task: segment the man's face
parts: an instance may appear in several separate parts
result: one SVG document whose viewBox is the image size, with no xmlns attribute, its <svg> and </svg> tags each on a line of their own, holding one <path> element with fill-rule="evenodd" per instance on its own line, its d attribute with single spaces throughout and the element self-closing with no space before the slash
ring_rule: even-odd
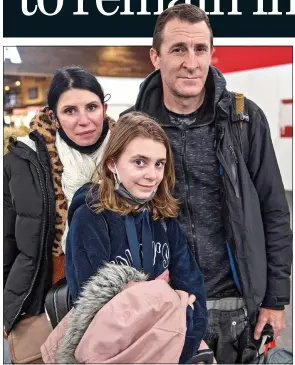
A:
<svg viewBox="0 0 295 365">
<path fill-rule="evenodd" d="M 211 60 L 212 52 L 210 41 L 210 32 L 208 27 L 204 21 L 193 24 L 181 21 L 177 19 L 172 19 L 165 26 L 162 35 L 162 42 L 159 55 L 152 47 L 150 54 L 152 63 L 156 69 L 160 69 L 162 78 L 164 94 L 170 94 L 174 97 L 179 98 L 190 98 L 198 96 L 204 88 Z"/>
</svg>

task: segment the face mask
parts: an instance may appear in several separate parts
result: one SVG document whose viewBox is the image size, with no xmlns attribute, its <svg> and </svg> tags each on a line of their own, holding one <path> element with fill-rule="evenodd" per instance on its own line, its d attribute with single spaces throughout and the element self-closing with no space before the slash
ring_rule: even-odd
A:
<svg viewBox="0 0 295 365">
<path fill-rule="evenodd" d="M 109 129 L 108 122 L 104 120 L 103 125 L 102 133 L 101 134 L 97 141 L 93 144 L 88 146 L 81 146 L 77 144 L 68 137 L 62 127 L 60 121 L 58 131 L 61 138 L 66 142 L 68 146 L 84 154 L 91 154 L 97 150 L 101 146 L 107 135 Z M 58 121 L 57 117 L 56 118 Z"/>
<path fill-rule="evenodd" d="M 118 172 L 116 166 L 115 162 L 114 161 L 114 165 L 116 172 L 115 174 L 114 172 L 115 185 L 114 189 L 117 194 L 126 199 L 127 199 L 136 204 L 142 205 L 152 200 L 155 195 L 157 190 L 154 190 L 151 195 L 147 198 L 143 199 L 134 197 L 124 186 L 122 182 L 120 181 Z"/>
</svg>

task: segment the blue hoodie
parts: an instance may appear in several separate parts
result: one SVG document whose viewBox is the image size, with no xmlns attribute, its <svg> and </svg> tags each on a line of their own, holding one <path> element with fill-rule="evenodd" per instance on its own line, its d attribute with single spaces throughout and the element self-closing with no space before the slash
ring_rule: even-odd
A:
<svg viewBox="0 0 295 365">
<path fill-rule="evenodd" d="M 86 195 L 91 185 L 87 184 L 78 190 L 74 196 L 68 213 L 69 231 L 67 236 L 66 253 L 66 276 L 72 300 L 76 301 L 85 282 L 98 271 L 104 262 L 109 262 L 127 265 L 135 267 L 132 256 L 127 235 L 125 217 L 114 212 L 105 210 L 102 215 L 95 213 L 89 206 L 86 201 Z M 198 349 L 199 345 L 205 334 L 207 323 L 207 316 L 205 292 L 203 278 L 192 253 L 187 243 L 186 238 L 176 219 L 171 218 L 165 219 L 165 225 L 159 220 L 153 221 L 150 215 L 149 220 L 151 228 L 152 242 L 151 248 L 152 252 L 152 275 L 149 271 L 149 279 L 153 279 L 160 275 L 167 269 L 169 270 L 170 282 L 173 289 L 185 291 L 196 296 L 193 313 L 188 312 L 188 316 L 193 318 L 193 322 L 188 325 L 188 330 L 181 361 L 186 361 L 192 357 Z M 140 236 L 142 228 L 141 220 L 137 217 L 135 221 L 137 234 L 141 243 Z"/>
</svg>

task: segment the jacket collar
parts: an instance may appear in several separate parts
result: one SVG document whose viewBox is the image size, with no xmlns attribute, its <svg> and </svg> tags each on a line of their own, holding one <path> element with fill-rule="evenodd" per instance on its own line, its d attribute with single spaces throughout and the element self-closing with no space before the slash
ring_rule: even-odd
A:
<svg viewBox="0 0 295 365">
<path fill-rule="evenodd" d="M 154 117 L 156 116 L 160 124 L 166 126 L 171 125 L 163 100 L 163 90 L 160 70 L 157 70 L 148 75 L 141 85 L 140 90 L 135 105 L 135 110 L 142 111 Z M 226 91 L 226 82 L 222 74 L 217 68 L 210 66 L 206 83 L 206 87 L 210 95 L 213 95 L 212 100 L 212 106 L 211 113 L 209 113 L 208 118 L 210 121 L 214 119 L 216 108 L 219 105 L 226 113 L 228 109 L 224 103 L 219 104 L 223 99 L 222 97 Z"/>
</svg>

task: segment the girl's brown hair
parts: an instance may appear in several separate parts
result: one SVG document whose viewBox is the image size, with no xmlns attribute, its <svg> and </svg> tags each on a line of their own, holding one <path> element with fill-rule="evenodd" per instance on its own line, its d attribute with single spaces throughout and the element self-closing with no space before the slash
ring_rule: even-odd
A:
<svg viewBox="0 0 295 365">
<path fill-rule="evenodd" d="M 138 137 L 151 139 L 164 144 L 166 151 L 166 160 L 163 179 L 159 185 L 156 194 L 149 204 L 152 212 L 154 220 L 169 217 L 176 217 L 178 212 L 178 204 L 176 199 L 171 195 L 171 191 L 174 187 L 175 183 L 175 175 L 172 152 L 166 134 L 157 122 L 145 114 L 137 112 L 131 112 L 119 118 L 111 134 L 102 157 L 101 161 L 93 178 L 93 182 L 94 186 L 98 184 L 98 202 L 91 205 L 97 213 L 105 209 L 113 211 L 125 216 L 136 209 L 134 205 L 114 192 L 115 180 L 113 174 L 109 169 L 107 165 L 109 161 L 117 161 L 128 145 L 132 140 Z"/>
</svg>

